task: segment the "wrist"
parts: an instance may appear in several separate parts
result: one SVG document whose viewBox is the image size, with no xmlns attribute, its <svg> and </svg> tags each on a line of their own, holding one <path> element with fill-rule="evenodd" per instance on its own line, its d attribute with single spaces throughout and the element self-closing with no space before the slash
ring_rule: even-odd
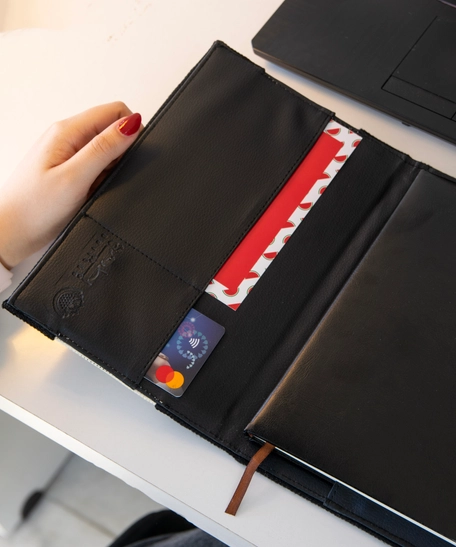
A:
<svg viewBox="0 0 456 547">
<path fill-rule="evenodd" d="M 1 241 L 0 242 L 0 265 L 4 267 L 6 270 L 10 270 L 20 262 L 20 260 L 15 261 L 10 255 L 7 248 L 5 250 L 4 248 Z"/>
<path fill-rule="evenodd" d="M 9 271 L 21 261 L 20 255 L 20 251 L 16 242 L 16 239 L 13 234 L 13 229 L 14 224 L 11 218 L 5 212 L 0 210 L 0 264 Z"/>
</svg>

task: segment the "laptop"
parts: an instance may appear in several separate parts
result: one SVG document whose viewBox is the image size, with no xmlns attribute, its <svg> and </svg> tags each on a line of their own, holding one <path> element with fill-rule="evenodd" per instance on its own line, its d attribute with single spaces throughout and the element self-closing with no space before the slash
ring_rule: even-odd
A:
<svg viewBox="0 0 456 547">
<path fill-rule="evenodd" d="M 333 89 L 400 119 L 404 124 L 416 126 L 456 145 L 456 0 L 320 0 L 286 0 L 254 38 L 252 42 L 255 53 L 267 59 L 297 72 Z"/>
</svg>

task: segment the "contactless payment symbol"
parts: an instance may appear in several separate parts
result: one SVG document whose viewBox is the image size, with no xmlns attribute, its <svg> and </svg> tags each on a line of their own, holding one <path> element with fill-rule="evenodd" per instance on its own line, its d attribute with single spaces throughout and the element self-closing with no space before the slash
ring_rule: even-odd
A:
<svg viewBox="0 0 456 547">
<path fill-rule="evenodd" d="M 185 391 L 208 358 L 224 334 L 225 330 L 222 326 L 192 308 L 150 367 L 145 378 L 176 397 L 180 397 Z"/>
</svg>

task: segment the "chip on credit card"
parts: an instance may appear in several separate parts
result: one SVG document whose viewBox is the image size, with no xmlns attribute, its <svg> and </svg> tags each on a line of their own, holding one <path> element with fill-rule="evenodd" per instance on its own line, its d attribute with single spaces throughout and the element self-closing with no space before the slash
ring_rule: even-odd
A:
<svg viewBox="0 0 456 547">
<path fill-rule="evenodd" d="M 176 397 L 180 397 L 186 390 L 221 339 L 225 332 L 225 328 L 194 309 L 191 309 L 160 353 L 154 361 L 146 374 L 146 379 Z"/>
</svg>

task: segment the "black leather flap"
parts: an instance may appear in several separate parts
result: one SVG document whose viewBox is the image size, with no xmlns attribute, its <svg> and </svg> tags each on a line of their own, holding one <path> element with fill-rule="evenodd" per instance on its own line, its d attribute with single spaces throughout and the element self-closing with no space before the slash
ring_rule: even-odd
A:
<svg viewBox="0 0 456 547">
<path fill-rule="evenodd" d="M 87 214 L 150 257 L 189 283 L 203 290 L 252 225 L 286 181 L 321 133 L 329 120 L 329 113 L 273 80 L 259 67 L 220 43 L 215 45 L 203 62 L 147 129 L 140 146 L 136 148 L 117 175 L 103 187 L 103 192 L 89 208 Z"/>
<path fill-rule="evenodd" d="M 456 496 L 456 472 L 454 461 L 456 438 L 454 434 L 456 371 L 454 357 L 456 353 L 454 287 L 456 272 L 456 255 L 454 244 L 456 233 L 456 183 L 422 170 L 311 336 L 308 342 L 248 428 L 250 433 L 273 444 L 302 461 L 427 528 L 453 541 L 456 537 L 455 507 L 447 502 Z"/>
<path fill-rule="evenodd" d="M 330 117 L 329 113 L 268 76 L 263 70 L 218 41 L 166 102 L 115 170 L 6 304 L 8 309 L 52 337 L 58 336 L 129 385 L 137 386 L 155 357 L 226 259 L 279 191 L 322 132 Z"/>
</svg>

